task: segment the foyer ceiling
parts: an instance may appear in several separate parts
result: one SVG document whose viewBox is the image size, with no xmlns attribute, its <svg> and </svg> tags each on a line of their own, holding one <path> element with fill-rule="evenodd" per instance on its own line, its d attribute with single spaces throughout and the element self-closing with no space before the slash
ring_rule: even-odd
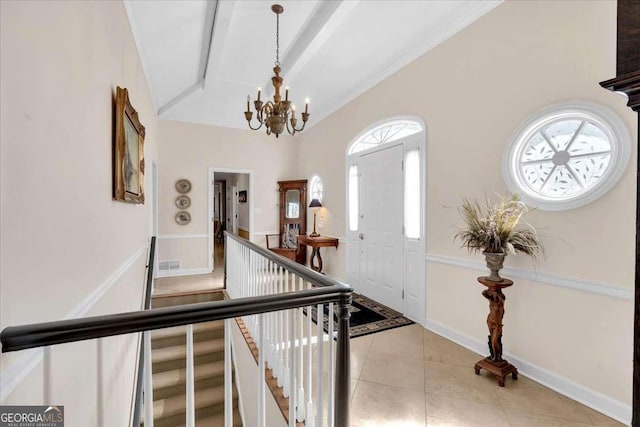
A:
<svg viewBox="0 0 640 427">
<path fill-rule="evenodd" d="M 290 86 L 290 97 L 300 108 L 309 96 L 311 117 L 307 126 L 312 126 L 382 80 L 400 69 L 497 6 L 503 0 L 415 0 L 411 1 L 353 0 L 272 0 L 224 0 L 202 1 L 168 0 L 146 1 L 124 0 L 126 9 L 156 110 L 161 118 L 237 128 L 247 128 L 243 113 L 248 93 L 255 100 L 258 85 L 262 87 L 264 97 L 273 95 L 273 87 L 270 82 L 275 58 L 275 15 L 270 9 L 271 4 L 277 2 L 285 7 L 280 19 L 280 58 L 284 84 Z"/>
</svg>

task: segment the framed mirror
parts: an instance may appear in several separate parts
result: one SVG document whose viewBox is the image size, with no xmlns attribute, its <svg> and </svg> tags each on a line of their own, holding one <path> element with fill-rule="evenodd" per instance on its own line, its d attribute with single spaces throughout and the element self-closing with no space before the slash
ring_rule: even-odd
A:
<svg viewBox="0 0 640 427">
<path fill-rule="evenodd" d="M 291 219 L 296 219 L 300 218 L 300 190 L 296 189 L 288 189 L 285 194 L 285 214 L 286 218 Z"/>
</svg>

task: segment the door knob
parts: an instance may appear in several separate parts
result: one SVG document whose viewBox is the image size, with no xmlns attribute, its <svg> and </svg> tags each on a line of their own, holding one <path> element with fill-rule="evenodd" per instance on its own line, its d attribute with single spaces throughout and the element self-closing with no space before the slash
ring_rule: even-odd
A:
<svg viewBox="0 0 640 427">
<path fill-rule="evenodd" d="M 360 233 L 359 236 L 358 236 L 360 240 L 364 240 L 364 234 L 362 233 Z"/>
</svg>

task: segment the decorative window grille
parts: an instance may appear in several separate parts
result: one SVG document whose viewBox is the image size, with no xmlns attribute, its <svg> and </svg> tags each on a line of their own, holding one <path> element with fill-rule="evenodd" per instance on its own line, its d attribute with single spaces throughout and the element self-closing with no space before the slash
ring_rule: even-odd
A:
<svg viewBox="0 0 640 427">
<path fill-rule="evenodd" d="M 540 111 L 519 129 L 506 151 L 503 166 L 504 177 L 511 191 L 518 194 L 530 204 L 544 210 L 558 210 L 575 208 L 591 202 L 605 194 L 618 180 L 625 168 L 630 155 L 631 145 L 629 133 L 620 119 L 608 109 L 592 104 L 574 104 L 557 105 Z"/>
<path fill-rule="evenodd" d="M 373 148 L 405 137 L 422 131 L 422 126 L 417 121 L 403 120 L 396 120 L 391 122 L 387 122 L 374 128 L 359 138 L 350 148 L 348 152 L 349 155 Z"/>
<path fill-rule="evenodd" d="M 323 182 L 320 175 L 314 174 L 311 179 L 309 188 L 310 188 L 311 199 L 318 199 L 322 203 L 323 191 Z"/>
</svg>

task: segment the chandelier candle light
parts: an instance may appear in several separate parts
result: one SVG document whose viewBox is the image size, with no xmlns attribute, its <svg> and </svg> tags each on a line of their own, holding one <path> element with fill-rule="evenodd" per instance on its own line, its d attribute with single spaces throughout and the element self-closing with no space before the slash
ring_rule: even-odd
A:
<svg viewBox="0 0 640 427">
<path fill-rule="evenodd" d="M 261 100 L 261 87 L 258 88 L 257 100 L 254 101 L 254 106 L 257 114 L 258 126 L 254 128 L 251 123 L 253 117 L 253 113 L 250 108 L 250 96 L 247 96 L 247 109 L 244 114 L 250 129 L 255 130 L 259 130 L 264 125 L 268 135 L 273 133 L 277 137 L 287 129 L 288 133 L 292 135 L 304 129 L 305 125 L 309 118 L 310 114 L 308 113 L 309 99 L 305 99 L 305 110 L 301 114 L 303 124 L 300 128 L 296 128 L 297 122 L 295 107 L 289 100 L 289 87 L 285 87 L 285 98 L 283 101 L 280 92 L 283 82 L 283 77 L 280 76 L 281 69 L 279 59 L 279 16 L 283 13 L 284 9 L 281 5 L 275 4 L 270 8 L 276 15 L 276 58 L 273 70 L 275 74 L 271 79 L 275 90 L 273 101 L 269 100 L 265 103 Z"/>
</svg>

